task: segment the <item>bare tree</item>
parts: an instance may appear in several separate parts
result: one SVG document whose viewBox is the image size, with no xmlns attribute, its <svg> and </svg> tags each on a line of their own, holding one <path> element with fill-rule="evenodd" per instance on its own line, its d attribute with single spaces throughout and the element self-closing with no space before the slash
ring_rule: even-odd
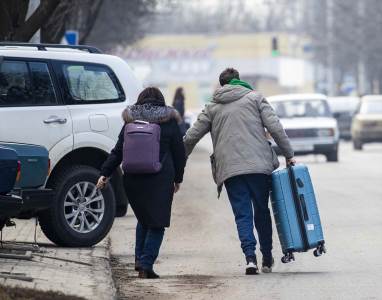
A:
<svg viewBox="0 0 382 300">
<path fill-rule="evenodd" d="M 313 59 L 316 64 L 323 67 L 327 72 L 326 80 L 328 84 L 328 90 L 338 94 L 339 88 L 349 76 L 355 79 L 358 83 L 358 93 L 368 93 L 378 90 L 382 93 L 382 41 L 377 38 L 382 27 L 382 2 L 378 0 L 361 1 L 357 0 L 322 0 L 318 1 L 304 0 L 267 0 L 269 11 L 265 28 L 269 30 L 279 30 L 296 32 L 304 34 L 310 37 L 313 51 Z"/>
<path fill-rule="evenodd" d="M 19 41 L 25 42 L 29 41 L 32 37 L 49 18 L 60 2 L 60 0 L 42 0 L 39 6 L 31 16 L 26 20 L 27 13 L 29 4 L 29 0 L 4 0 L 0 2 L 0 40 Z"/>
<path fill-rule="evenodd" d="M 95 22 L 93 29 L 87 37 L 83 39 L 83 42 L 91 43 L 105 50 L 109 50 L 119 45 L 125 45 L 130 43 L 143 36 L 143 35 L 151 24 L 150 19 L 154 15 L 158 2 L 157 0 L 105 0 Z"/>
<path fill-rule="evenodd" d="M 71 29 L 78 30 L 79 34 L 79 44 L 84 44 L 94 26 L 102 6 L 104 0 L 83 0 L 79 1 L 67 0 L 62 0 L 50 18 L 42 27 L 42 31 L 41 38 L 42 42 L 53 43 L 59 43 L 67 29 Z"/>
<path fill-rule="evenodd" d="M 107 51 L 119 45 L 125 45 L 134 41 L 138 38 L 142 36 L 147 29 L 149 24 L 151 24 L 148 20 L 154 15 L 158 0 L 83 0 L 79 1 L 71 0 L 61 0 L 60 4 L 50 19 L 42 28 L 42 41 L 47 42 L 56 43 L 60 42 L 65 31 L 69 29 L 79 31 L 79 44 L 90 43 Z M 162 0 L 163 4 L 172 0 Z"/>
<path fill-rule="evenodd" d="M 249 2 L 244 0 L 220 0 L 216 6 L 206 7 L 205 2 L 202 0 L 186 1 L 170 1 L 171 10 L 163 10 L 156 14 L 149 31 L 154 33 L 158 32 L 163 33 L 223 33 L 246 32 L 251 32 L 258 31 L 260 27 L 259 22 L 258 14 L 255 14 L 257 6 L 255 5 L 249 9 Z"/>
</svg>

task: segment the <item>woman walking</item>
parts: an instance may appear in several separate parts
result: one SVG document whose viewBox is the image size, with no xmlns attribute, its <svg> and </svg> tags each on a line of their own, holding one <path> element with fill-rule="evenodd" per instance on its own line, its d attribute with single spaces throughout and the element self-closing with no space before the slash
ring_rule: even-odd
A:
<svg viewBox="0 0 382 300">
<path fill-rule="evenodd" d="M 181 118 L 181 122 L 179 125 L 182 136 L 184 136 L 189 128 L 190 128 L 190 125 L 186 122 L 185 117 L 185 98 L 184 91 L 182 87 L 178 87 L 175 92 L 174 98 L 172 106 L 179 112 Z"/>
<path fill-rule="evenodd" d="M 178 87 L 175 92 L 172 106 L 177 110 L 182 118 L 183 119 L 184 119 L 185 109 L 185 98 L 184 91 L 182 87 Z"/>
<path fill-rule="evenodd" d="M 160 125 L 160 159 L 162 167 L 159 173 L 149 174 L 124 174 L 124 185 L 129 202 L 138 220 L 136 231 L 135 264 L 135 268 L 139 273 L 139 278 L 160 278 L 153 270 L 153 265 L 159 253 L 165 230 L 170 224 L 171 210 L 173 195 L 178 191 L 183 180 L 183 175 L 186 162 L 184 145 L 178 124 L 182 121 L 175 109 L 166 106 L 163 95 L 158 88 L 150 87 L 142 91 L 135 105 L 129 106 L 123 111 L 123 118 L 125 122 L 120 134 L 116 145 L 103 165 L 97 187 L 103 188 L 110 176 L 121 163 L 124 155 L 129 155 L 128 151 L 123 153 L 126 124 L 138 121 L 143 121 Z"/>
</svg>

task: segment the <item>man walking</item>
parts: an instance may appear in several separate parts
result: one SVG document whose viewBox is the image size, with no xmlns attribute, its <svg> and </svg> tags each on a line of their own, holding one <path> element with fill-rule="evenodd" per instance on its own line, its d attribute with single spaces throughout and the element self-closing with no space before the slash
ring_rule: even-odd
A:
<svg viewBox="0 0 382 300">
<path fill-rule="evenodd" d="M 281 150 L 288 164 L 294 163 L 294 154 L 288 138 L 278 118 L 273 109 L 262 95 L 254 91 L 249 84 L 240 80 L 239 72 L 231 67 L 221 73 L 219 79 L 221 87 L 215 91 L 212 102 L 202 111 L 193 127 L 188 130 L 184 139 L 187 155 L 189 155 L 200 139 L 210 131 L 212 138 L 214 153 L 211 157 L 213 175 L 218 187 L 219 195 L 223 184 L 225 185 L 235 218 L 242 249 L 247 261 L 246 274 L 251 275 L 259 273 L 255 251 L 257 242 L 254 235 L 254 223 L 258 234 L 262 256 L 262 271 L 266 273 L 271 272 L 274 261 L 272 254 L 272 225 L 268 202 L 271 185 L 271 174 L 280 164 L 266 137 L 266 129 L 271 135 Z"/>
</svg>

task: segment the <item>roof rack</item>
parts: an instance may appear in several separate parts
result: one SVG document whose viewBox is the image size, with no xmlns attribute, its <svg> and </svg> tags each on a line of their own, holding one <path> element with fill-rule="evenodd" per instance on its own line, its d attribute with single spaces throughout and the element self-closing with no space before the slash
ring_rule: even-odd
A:
<svg viewBox="0 0 382 300">
<path fill-rule="evenodd" d="M 86 51 L 90 53 L 96 53 L 101 54 L 102 52 L 101 50 L 97 48 L 92 46 L 80 45 L 71 45 L 51 44 L 30 43 L 9 42 L 0 42 L 0 47 L 2 46 L 6 46 L 27 47 L 35 47 L 40 51 L 47 51 L 46 47 L 47 48 L 68 49 L 74 49 L 79 50 Z"/>
</svg>

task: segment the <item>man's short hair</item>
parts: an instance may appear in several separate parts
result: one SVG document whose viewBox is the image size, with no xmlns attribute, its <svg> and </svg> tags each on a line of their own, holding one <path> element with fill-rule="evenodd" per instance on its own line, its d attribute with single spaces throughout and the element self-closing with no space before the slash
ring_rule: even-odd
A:
<svg viewBox="0 0 382 300">
<path fill-rule="evenodd" d="M 226 84 L 228 84 L 231 80 L 235 78 L 236 79 L 240 80 L 239 73 L 236 69 L 232 68 L 227 68 L 220 74 L 219 79 L 220 85 L 223 86 Z"/>
</svg>

